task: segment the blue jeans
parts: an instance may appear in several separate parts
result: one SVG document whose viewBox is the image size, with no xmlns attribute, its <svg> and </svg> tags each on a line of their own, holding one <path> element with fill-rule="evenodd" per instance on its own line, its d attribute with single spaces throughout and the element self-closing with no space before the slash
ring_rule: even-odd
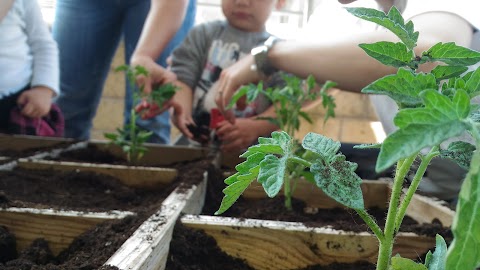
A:
<svg viewBox="0 0 480 270">
<path fill-rule="evenodd" d="M 110 70 L 111 63 L 120 41 L 123 36 L 125 47 L 125 60 L 127 64 L 135 48 L 150 7 L 150 0 L 57 0 L 55 21 L 53 27 L 53 35 L 58 44 L 60 55 L 60 73 L 61 93 L 56 102 L 64 113 L 65 119 L 65 136 L 82 140 L 89 140 L 92 121 L 96 113 L 102 94 L 105 81 Z M 138 120 L 137 125 L 154 132 L 149 142 L 160 143 L 170 143 L 170 128 L 168 112 L 149 120 Z M 172 51 L 183 39 L 194 24 L 196 9 L 196 0 L 191 0 L 182 26 L 157 61 L 161 66 L 166 66 L 166 59 Z M 131 86 L 127 81 L 126 86 L 124 115 L 125 123 L 129 121 L 130 111 L 133 104 L 133 98 Z"/>
</svg>

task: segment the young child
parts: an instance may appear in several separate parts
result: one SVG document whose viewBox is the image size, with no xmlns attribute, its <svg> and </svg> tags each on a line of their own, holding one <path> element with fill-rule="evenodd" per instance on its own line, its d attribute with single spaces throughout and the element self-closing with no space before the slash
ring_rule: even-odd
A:
<svg viewBox="0 0 480 270">
<path fill-rule="evenodd" d="M 216 106 L 214 101 L 215 83 L 219 78 L 222 70 L 230 66 L 246 55 L 250 54 L 252 48 L 264 43 L 271 36 L 266 30 L 265 24 L 274 8 L 280 9 L 285 4 L 285 0 L 222 0 L 221 7 L 226 20 L 204 23 L 193 28 L 181 45 L 174 50 L 171 60 L 171 71 L 177 75 L 177 84 L 180 88 L 173 98 L 174 110 L 172 121 L 181 132 L 188 138 L 203 142 L 208 139 L 203 135 L 195 134 L 198 130 L 208 131 L 210 115 L 210 110 Z M 220 122 L 217 129 L 217 134 L 222 141 L 224 150 L 239 150 L 255 143 L 258 137 L 268 135 L 278 127 L 265 120 L 259 120 L 255 119 L 272 105 L 263 97 L 259 97 L 250 107 L 242 111 L 240 117 L 244 117 L 232 125 L 225 121 Z"/>
<path fill-rule="evenodd" d="M 52 98 L 59 94 L 59 75 L 58 52 L 57 47 L 42 16 L 37 0 L 2 0 L 0 7 L 0 72 L 1 76 L 0 81 L 0 132 L 11 133 L 21 133 L 30 135 L 53 136 L 59 136 L 58 131 L 63 131 L 62 116 L 58 109 L 54 108 L 53 115 L 49 115 L 52 107 Z"/>
</svg>

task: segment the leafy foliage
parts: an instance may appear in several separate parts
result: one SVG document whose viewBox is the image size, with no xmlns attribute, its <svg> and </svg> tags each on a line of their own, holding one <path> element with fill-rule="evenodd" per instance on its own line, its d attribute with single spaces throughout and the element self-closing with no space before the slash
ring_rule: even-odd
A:
<svg viewBox="0 0 480 270">
<path fill-rule="evenodd" d="M 272 102 L 276 114 L 276 118 L 266 118 L 271 122 L 279 126 L 280 130 L 285 130 L 289 135 L 293 137 L 300 126 L 300 117 L 310 123 L 313 123 L 308 114 L 301 109 L 308 102 L 313 101 L 321 97 L 322 99 L 322 106 L 327 110 L 325 116 L 325 121 L 329 118 L 335 116 L 334 109 L 335 107 L 334 98 L 328 94 L 328 90 L 335 86 L 335 83 L 328 81 L 319 89 L 317 84 L 312 76 L 308 76 L 305 81 L 297 77 L 289 75 L 282 75 L 286 85 L 282 87 L 271 87 L 264 89 L 263 81 L 256 85 L 252 84 L 243 87 L 235 93 L 229 105 L 231 107 L 241 98 L 246 95 L 247 103 L 251 103 L 260 95 L 264 95 Z"/>
</svg>

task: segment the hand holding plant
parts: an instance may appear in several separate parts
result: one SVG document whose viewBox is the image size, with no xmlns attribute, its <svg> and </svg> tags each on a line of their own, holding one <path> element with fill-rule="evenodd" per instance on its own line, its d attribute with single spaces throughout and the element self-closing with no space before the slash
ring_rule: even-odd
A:
<svg viewBox="0 0 480 270">
<path fill-rule="evenodd" d="M 417 57 L 413 51 L 419 35 L 411 21 L 406 23 L 394 6 L 387 14 L 373 9 L 359 8 L 348 8 L 349 12 L 358 17 L 378 24 L 393 32 L 402 42 L 379 42 L 372 44 L 360 44 L 361 48 L 369 55 L 384 64 L 398 68 L 398 72 L 379 79 L 364 88 L 363 93 L 386 95 L 396 101 L 399 110 L 394 120 L 398 130 L 389 135 L 382 144 L 360 146 L 360 148 L 379 147 L 380 151 L 376 166 L 378 173 L 396 164 L 396 170 L 384 229 L 380 228 L 364 208 L 359 179 L 354 172 L 357 165 L 346 161 L 344 156 L 337 152 L 340 144 L 315 133 L 307 133 L 302 143 L 304 154 L 298 155 L 292 138 L 287 132 L 273 132 L 271 138 L 259 138 L 259 144 L 251 147 L 242 155 L 247 160 L 236 167 L 238 172 L 224 180 L 228 187 L 224 189 L 225 195 L 217 214 L 223 213 L 234 203 L 253 180 L 257 179 L 269 197 L 276 196 L 292 170 L 299 165 L 310 170 L 301 175 L 311 180 L 328 195 L 342 204 L 355 210 L 367 224 L 379 240 L 377 270 L 403 270 L 407 269 L 432 270 L 472 270 L 480 266 L 480 153 L 476 150 L 480 146 L 479 117 L 480 113 L 479 106 L 471 103 L 471 99 L 480 94 L 480 69 L 468 72 L 468 67 L 480 61 L 480 53 L 451 43 L 438 43 Z M 424 175 L 430 161 L 436 157 L 451 158 L 469 171 L 463 184 L 452 228 L 454 239 L 449 248 L 441 236 L 437 236 L 435 252 L 427 255 L 424 265 L 392 254 L 395 237 L 399 230 L 411 199 Z M 419 160 L 420 164 L 407 191 L 403 193 L 403 183 L 415 160 Z M 441 149 L 441 144 L 467 132 L 474 144 L 463 141 L 452 142 L 446 149 Z M 417 72 L 418 66 L 427 62 L 441 62 L 445 65 L 436 66 L 430 73 Z"/>
<path fill-rule="evenodd" d="M 144 88 L 141 85 L 138 92 L 134 92 L 134 103 L 138 103 L 142 99 L 140 105 L 130 111 L 130 120 L 128 124 L 121 128 L 117 128 L 117 133 L 107 133 L 103 135 L 114 144 L 120 146 L 127 156 L 128 161 L 134 164 L 138 162 L 147 150 L 147 148 L 143 146 L 153 133 L 150 131 L 145 131 L 136 125 L 136 121 L 139 116 L 138 114 L 142 115 L 146 113 L 150 113 L 150 109 L 154 106 L 157 108 L 162 108 L 167 101 L 170 100 L 177 90 L 177 88 L 171 84 L 166 84 L 153 89 L 151 93 L 147 94 L 143 92 Z M 148 75 L 146 69 L 140 66 L 131 67 L 123 65 L 116 69 L 116 71 L 126 71 L 128 81 L 132 84 L 132 88 L 134 88 L 136 78 L 140 75 Z"/>
</svg>

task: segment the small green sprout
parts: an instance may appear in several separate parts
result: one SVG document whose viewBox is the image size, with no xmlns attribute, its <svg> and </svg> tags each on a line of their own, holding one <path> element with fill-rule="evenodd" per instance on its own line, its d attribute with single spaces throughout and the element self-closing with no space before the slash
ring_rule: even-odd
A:
<svg viewBox="0 0 480 270">
<path fill-rule="evenodd" d="M 123 151 L 127 154 L 127 159 L 130 163 L 135 164 L 143 157 L 144 153 L 148 150 L 144 145 L 154 132 L 144 130 L 136 125 L 136 121 L 139 116 L 133 107 L 130 112 L 130 120 L 126 125 L 121 128 L 117 128 L 117 133 L 105 133 L 104 136 L 114 144 L 120 146 Z M 134 104 L 136 104 L 143 99 L 150 104 L 154 104 L 160 108 L 162 107 L 165 102 L 171 99 L 178 89 L 177 87 L 171 84 L 165 84 L 154 88 L 150 94 L 147 94 L 143 92 L 144 87 L 140 85 L 138 91 L 134 92 Z M 117 72 L 121 71 L 126 72 L 127 78 L 135 90 L 135 82 L 137 77 L 141 75 L 148 76 L 148 72 L 144 67 L 140 66 L 131 67 L 126 65 L 121 65 L 114 70 Z"/>
</svg>

